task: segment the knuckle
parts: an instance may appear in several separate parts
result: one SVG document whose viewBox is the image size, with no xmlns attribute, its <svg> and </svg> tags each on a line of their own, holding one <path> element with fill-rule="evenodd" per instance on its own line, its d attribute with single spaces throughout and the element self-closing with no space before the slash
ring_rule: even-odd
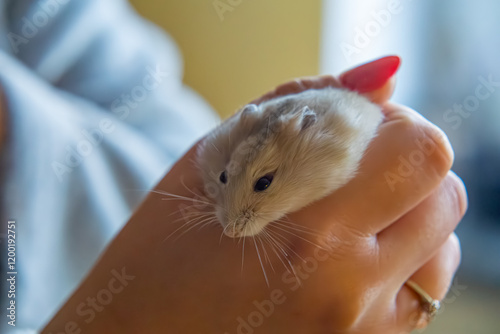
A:
<svg viewBox="0 0 500 334">
<path fill-rule="evenodd" d="M 451 195 L 455 203 L 455 207 L 457 208 L 457 217 L 462 218 L 467 210 L 468 206 L 468 200 L 466 188 L 463 182 L 454 172 L 450 171 L 447 176 L 447 182 L 449 183 L 452 194 Z"/>
<path fill-rule="evenodd" d="M 448 241 L 447 241 L 449 245 L 449 258 L 452 259 L 453 263 L 453 270 L 456 271 L 456 270 L 459 266 L 461 261 L 461 251 L 460 242 L 456 234 L 452 233 L 449 237 Z"/>
<path fill-rule="evenodd" d="M 325 75 L 318 77 L 317 81 L 321 88 L 322 87 L 328 87 L 326 86 L 333 87 L 341 87 L 341 85 L 337 79 L 334 76 L 330 75 Z"/>
<path fill-rule="evenodd" d="M 449 290 L 453 280 L 453 278 L 460 264 L 461 258 L 461 253 L 460 244 L 455 233 L 451 233 L 444 244 L 440 249 L 433 264 L 434 270 L 436 274 L 434 295 L 439 299 L 443 299 Z"/>
<path fill-rule="evenodd" d="M 436 155 L 434 161 L 436 167 L 440 173 L 443 177 L 450 169 L 453 163 L 454 159 L 454 153 L 448 138 L 446 134 L 440 128 L 435 125 L 431 123 L 426 121 L 426 123 L 423 127 L 423 133 L 425 138 L 433 142 L 435 146 L 436 150 Z"/>
<path fill-rule="evenodd" d="M 398 124 L 401 128 L 400 131 L 411 137 L 416 150 L 423 152 L 427 158 L 427 163 L 434 171 L 438 175 L 443 179 L 452 166 L 454 159 L 454 153 L 450 143 L 445 133 L 440 128 L 428 121 L 419 114 L 413 111 L 399 116 Z"/>
<path fill-rule="evenodd" d="M 467 198 L 464 185 L 463 185 L 462 181 L 451 172 L 449 172 L 439 186 L 427 200 L 431 206 L 433 211 L 428 214 L 439 216 L 438 221 L 433 220 L 434 224 L 428 225 L 428 229 L 443 243 L 449 238 L 449 236 L 456 228 L 464 214 L 467 208 Z"/>
</svg>

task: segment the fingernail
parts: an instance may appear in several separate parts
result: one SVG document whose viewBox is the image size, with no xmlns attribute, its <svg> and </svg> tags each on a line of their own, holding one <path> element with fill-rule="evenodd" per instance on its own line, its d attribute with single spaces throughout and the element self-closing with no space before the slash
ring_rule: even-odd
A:
<svg viewBox="0 0 500 334">
<path fill-rule="evenodd" d="M 339 78 L 343 86 L 351 90 L 361 93 L 370 92 L 382 87 L 397 71 L 400 65 L 401 61 L 400 57 L 396 56 L 387 56 L 359 66 L 344 73 Z"/>
</svg>

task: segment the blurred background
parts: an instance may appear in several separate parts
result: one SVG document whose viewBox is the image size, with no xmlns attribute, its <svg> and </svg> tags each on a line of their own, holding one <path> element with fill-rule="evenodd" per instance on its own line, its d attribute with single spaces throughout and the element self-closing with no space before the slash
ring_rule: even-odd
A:
<svg viewBox="0 0 500 334">
<path fill-rule="evenodd" d="M 143 16 L 167 32 L 179 46 L 182 56 L 161 32 L 136 16 L 125 0 L 86 1 L 48 0 L 0 0 L 0 83 L 10 118 L 6 148 L 0 152 L 0 220 L 18 219 L 18 295 L 20 328 L 38 328 L 74 290 L 107 244 L 125 223 L 145 195 L 193 142 L 212 128 L 217 121 L 207 104 L 186 86 L 194 88 L 223 119 L 249 101 L 292 78 L 322 74 L 336 74 L 361 63 L 394 53 L 403 59 L 393 100 L 412 107 L 443 129 L 451 139 L 456 155 L 453 170 L 463 178 L 469 193 L 469 209 L 457 232 L 462 243 L 462 264 L 439 315 L 424 333 L 500 333 L 500 114 L 498 110 L 500 103 L 500 2 L 493 0 L 418 0 L 308 0 L 186 0 L 180 1 L 130 0 L 131 5 Z M 0 273 L 5 273 L 6 227 L 0 223 Z M 104 120 L 114 128 L 105 134 L 101 126 Z M 53 164 L 63 162 L 69 165 L 64 169 L 55 169 Z M 5 292 L 6 280 L 0 279 L 0 290 Z M 0 314 L 3 319 L 7 309 L 2 306 Z"/>
<path fill-rule="evenodd" d="M 179 45 L 185 62 L 185 82 L 206 98 L 222 117 L 226 117 L 243 104 L 278 84 L 295 77 L 328 73 L 335 74 L 355 65 L 388 54 L 399 54 L 403 60 L 393 101 L 405 104 L 417 110 L 445 131 L 453 144 L 456 154 L 453 170 L 463 178 L 469 192 L 470 204 L 468 212 L 457 232 L 462 243 L 462 264 L 441 313 L 424 333 L 500 333 L 500 112 L 500 38 L 500 2 L 492 0 L 443 0 L 439 1 L 383 0 L 362 1 L 318 0 L 300 1 L 278 0 L 195 0 L 173 1 L 131 0 L 132 4 L 141 14 L 166 30 Z"/>
</svg>

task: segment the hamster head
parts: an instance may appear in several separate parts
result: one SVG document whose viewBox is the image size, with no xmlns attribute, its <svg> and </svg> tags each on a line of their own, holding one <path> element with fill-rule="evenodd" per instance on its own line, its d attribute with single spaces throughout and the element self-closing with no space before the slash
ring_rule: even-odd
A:
<svg viewBox="0 0 500 334">
<path fill-rule="evenodd" d="M 344 140 L 340 140 L 330 133 L 322 131 L 315 112 L 306 106 L 284 100 L 278 100 L 261 106 L 250 105 L 224 123 L 203 141 L 198 152 L 197 161 L 201 171 L 207 196 L 214 202 L 214 211 L 227 236 L 233 237 L 252 236 L 262 231 L 268 223 L 280 219 L 287 213 L 298 209 L 326 195 L 337 187 L 341 186 L 356 166 L 349 164 L 349 144 Z M 289 108 L 285 114 L 280 109 Z"/>
</svg>

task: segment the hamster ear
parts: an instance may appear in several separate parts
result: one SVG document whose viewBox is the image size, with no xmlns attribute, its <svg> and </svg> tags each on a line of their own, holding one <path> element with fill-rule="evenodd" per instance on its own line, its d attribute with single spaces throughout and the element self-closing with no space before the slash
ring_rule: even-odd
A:
<svg viewBox="0 0 500 334">
<path fill-rule="evenodd" d="M 286 116 L 283 118 L 284 124 L 285 129 L 289 129 L 291 131 L 296 132 L 303 131 L 313 125 L 317 121 L 317 117 L 316 113 L 307 106 L 305 106 L 302 110 L 295 113 L 291 116 Z"/>
<path fill-rule="evenodd" d="M 244 117 L 250 116 L 254 114 L 259 112 L 259 108 L 257 105 L 253 104 L 249 104 L 242 108 L 241 115 L 244 119 Z"/>
<path fill-rule="evenodd" d="M 305 106 L 301 112 L 301 118 L 300 122 L 301 124 L 300 128 L 302 132 L 304 130 L 316 123 L 317 117 L 316 113 L 307 106 Z"/>
<path fill-rule="evenodd" d="M 377 104 L 382 104 L 389 100 L 394 90 L 395 82 L 395 74 L 400 66 L 401 60 L 398 56 L 387 56 L 359 66 L 340 75 L 339 79 L 343 87 L 353 91 L 357 92 Z"/>
<path fill-rule="evenodd" d="M 244 122 L 252 122 L 257 120 L 260 115 L 260 109 L 257 105 L 253 104 L 249 104 L 244 107 L 243 108 L 240 113 L 240 120 Z"/>
</svg>

